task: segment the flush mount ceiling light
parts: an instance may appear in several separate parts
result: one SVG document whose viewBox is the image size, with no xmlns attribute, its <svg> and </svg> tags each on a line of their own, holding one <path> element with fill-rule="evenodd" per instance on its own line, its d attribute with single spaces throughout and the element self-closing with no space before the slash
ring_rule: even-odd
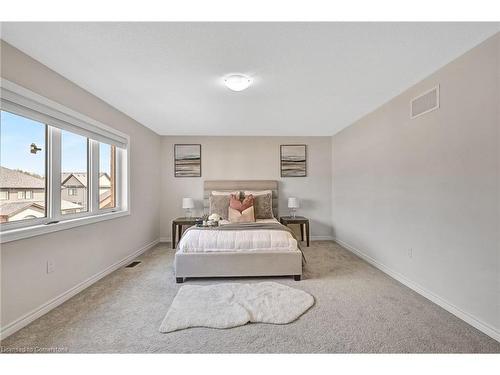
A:
<svg viewBox="0 0 500 375">
<path fill-rule="evenodd" d="M 225 77 L 224 80 L 225 85 L 231 90 L 236 91 L 240 91 L 244 90 L 249 87 L 252 81 L 251 78 L 243 74 L 232 74 Z"/>
</svg>

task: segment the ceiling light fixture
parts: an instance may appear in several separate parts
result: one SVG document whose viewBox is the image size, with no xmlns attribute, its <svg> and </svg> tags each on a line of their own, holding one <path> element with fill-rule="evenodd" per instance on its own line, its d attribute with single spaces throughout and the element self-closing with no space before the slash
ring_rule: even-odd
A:
<svg viewBox="0 0 500 375">
<path fill-rule="evenodd" d="M 251 78 L 243 74 L 232 74 L 225 77 L 224 80 L 225 85 L 231 90 L 236 91 L 240 91 L 244 90 L 249 87 L 252 82 Z"/>
</svg>

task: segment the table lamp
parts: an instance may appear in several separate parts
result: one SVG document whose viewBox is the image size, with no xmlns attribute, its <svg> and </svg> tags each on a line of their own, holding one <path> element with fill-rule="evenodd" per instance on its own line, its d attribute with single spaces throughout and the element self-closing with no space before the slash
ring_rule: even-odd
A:
<svg viewBox="0 0 500 375">
<path fill-rule="evenodd" d="M 192 218 L 192 214 L 191 209 L 194 208 L 194 202 L 193 198 L 183 198 L 182 201 L 182 208 L 185 209 L 186 213 L 186 217 Z"/>
<path fill-rule="evenodd" d="M 296 209 L 299 208 L 299 203 L 298 198 L 294 197 L 289 197 L 288 200 L 288 208 L 290 209 L 292 218 L 295 218 L 296 216 Z"/>
</svg>

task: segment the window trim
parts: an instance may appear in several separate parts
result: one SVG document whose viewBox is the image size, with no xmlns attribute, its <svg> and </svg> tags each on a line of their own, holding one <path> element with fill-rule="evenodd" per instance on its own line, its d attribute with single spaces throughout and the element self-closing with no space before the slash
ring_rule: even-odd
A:
<svg viewBox="0 0 500 375">
<path fill-rule="evenodd" d="M 74 218 L 82 216 L 87 216 L 94 213 L 91 206 L 90 201 L 90 197 L 92 196 L 93 192 L 91 188 L 91 180 L 93 177 L 93 170 L 91 169 L 91 165 L 90 144 L 94 141 L 86 137 L 86 148 L 87 170 L 86 169 L 87 177 L 87 189 L 86 193 L 87 199 L 87 205 L 86 210 L 81 212 L 69 214 L 64 214 L 62 210 L 62 179 L 61 181 L 62 173 L 62 169 L 59 178 L 58 188 L 60 189 L 60 205 L 59 210 L 57 215 L 53 215 L 60 221 L 69 218 Z M 60 134 L 61 141 L 60 142 L 61 147 L 61 151 L 59 155 L 59 160 L 55 162 L 58 163 L 62 168 L 62 132 L 60 129 L 56 129 Z M 75 187 L 70 189 L 76 189 Z"/>
<path fill-rule="evenodd" d="M 130 215 L 130 137 L 126 134 L 108 126 L 2 78 L 0 81 L 1 99 L 0 109 L 35 120 L 40 122 L 40 117 L 36 116 L 37 113 L 47 117 L 42 121 L 46 126 L 46 201 L 46 217 L 5 223 L 0 224 L 0 243 L 8 242 L 107 220 Z M 116 207 L 108 209 L 99 209 L 98 204 L 98 149 L 99 141 L 92 139 L 88 139 L 88 162 L 87 211 L 79 213 L 62 215 L 61 210 L 61 129 L 71 131 L 82 124 L 83 134 L 90 129 L 96 134 L 102 130 L 101 142 L 108 137 L 115 140 L 125 140 L 125 147 L 116 146 Z M 67 129 L 60 125 L 65 121 L 56 119 L 57 125 L 50 119 L 55 113 L 72 120 Z M 3 101 L 7 93 L 8 101 Z M 97 190 L 97 194 L 90 193 Z M 97 157 L 94 156 L 97 148 Z"/>
<path fill-rule="evenodd" d="M 115 153 L 114 158 L 115 161 L 114 174 L 113 178 L 109 176 L 112 182 L 114 178 L 114 184 L 110 187 L 115 191 L 113 191 L 115 203 L 115 207 L 105 208 L 100 208 L 100 204 L 99 199 L 100 194 L 99 193 L 101 188 L 99 184 L 101 170 L 100 169 L 100 164 L 99 162 L 97 166 L 97 173 L 96 177 L 97 183 L 97 190 L 98 190 L 96 206 L 99 212 L 106 212 L 115 210 L 119 209 L 121 200 L 120 192 L 117 185 L 118 178 L 120 177 L 120 166 L 119 162 L 120 158 L 117 155 L 117 150 L 115 146 L 114 150 L 112 144 L 110 150 Z M 98 157 L 96 158 L 100 163 L 100 144 L 97 144 L 97 151 Z"/>
</svg>

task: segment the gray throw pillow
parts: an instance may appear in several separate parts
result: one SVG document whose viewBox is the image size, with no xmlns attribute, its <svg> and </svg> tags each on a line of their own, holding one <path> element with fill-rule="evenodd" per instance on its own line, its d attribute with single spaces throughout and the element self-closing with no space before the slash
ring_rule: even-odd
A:
<svg viewBox="0 0 500 375">
<path fill-rule="evenodd" d="M 256 219 L 271 219 L 274 217 L 272 207 L 272 193 L 268 193 L 270 194 L 254 195 L 254 210 Z"/>
<path fill-rule="evenodd" d="M 230 196 L 228 195 L 210 195 L 209 199 L 210 213 L 211 214 L 217 214 L 222 217 L 222 218 L 227 220 L 228 218 L 228 213 L 230 200 Z"/>
</svg>

